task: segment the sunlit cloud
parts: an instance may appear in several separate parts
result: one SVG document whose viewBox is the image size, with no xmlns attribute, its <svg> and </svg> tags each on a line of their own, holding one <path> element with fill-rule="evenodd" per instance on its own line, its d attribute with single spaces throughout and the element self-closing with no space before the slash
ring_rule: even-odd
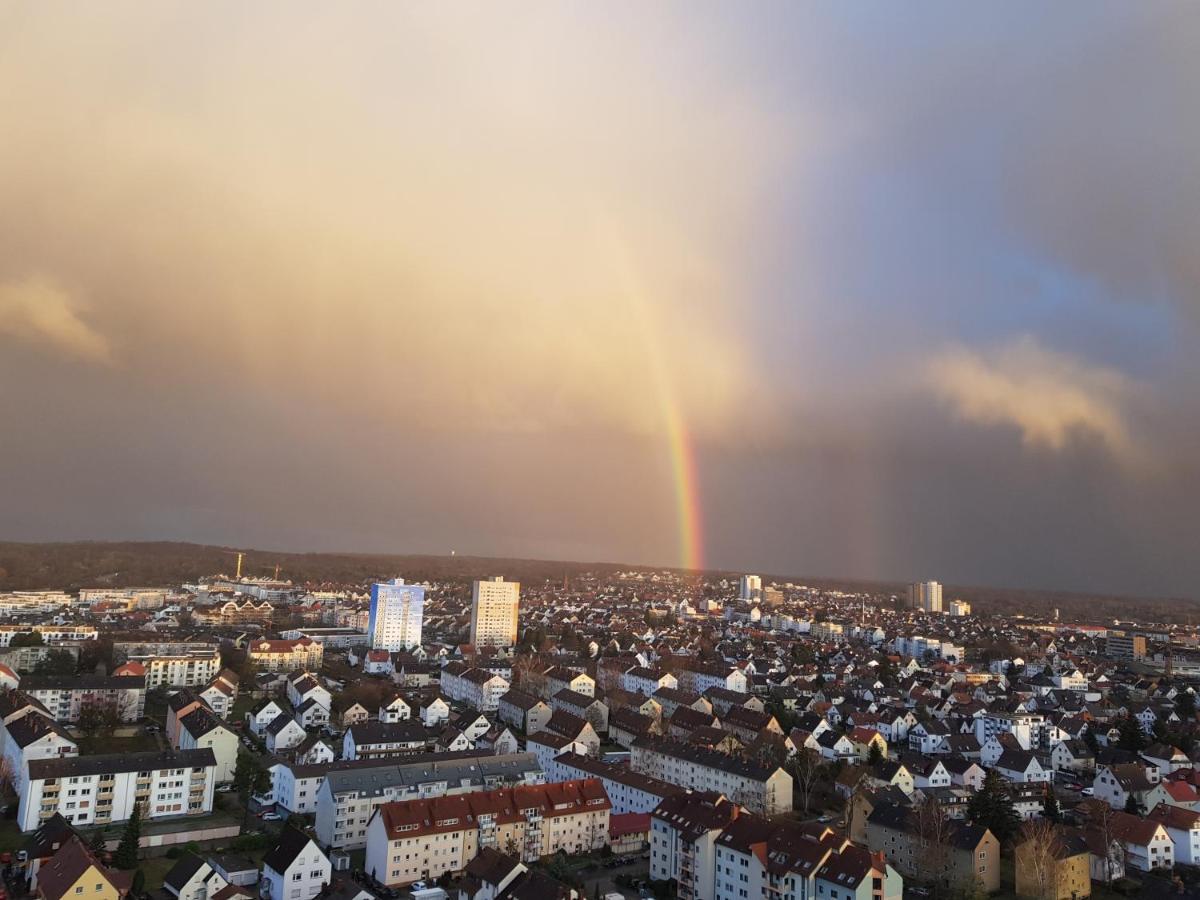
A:
<svg viewBox="0 0 1200 900">
<path fill-rule="evenodd" d="M 106 337 L 81 318 L 77 303 L 62 288 L 45 279 L 32 277 L 17 281 L 0 283 L 0 340 L 7 338 L 29 343 L 67 357 L 92 363 L 108 364 L 112 361 L 110 345 Z"/>
<path fill-rule="evenodd" d="M 1027 335 L 993 349 L 983 351 L 954 346 L 940 353 L 929 366 L 928 377 L 932 389 L 963 421 L 981 425 L 1017 427 L 1026 446 L 1061 452 L 1075 439 L 1098 441 L 1116 456 L 1129 461 L 1137 455 L 1128 420 L 1128 404 L 1136 389 L 1132 381 L 1116 370 L 1094 365 L 1042 346 L 1037 340 Z"/>
</svg>

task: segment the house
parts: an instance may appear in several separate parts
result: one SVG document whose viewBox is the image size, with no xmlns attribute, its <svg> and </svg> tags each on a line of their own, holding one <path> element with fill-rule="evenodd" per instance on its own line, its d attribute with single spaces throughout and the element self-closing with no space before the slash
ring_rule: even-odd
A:
<svg viewBox="0 0 1200 900">
<path fill-rule="evenodd" d="M 949 756 L 941 760 L 942 766 L 949 776 L 951 786 L 977 790 L 981 788 L 986 775 L 985 771 L 976 761 L 956 756 Z"/>
<path fill-rule="evenodd" d="M 328 724 L 330 715 L 329 707 L 322 705 L 317 698 L 308 698 L 296 708 L 295 718 L 304 729 L 318 729 Z"/>
<path fill-rule="evenodd" d="M 553 713 L 542 730 L 580 744 L 587 748 L 586 753 L 593 756 L 599 756 L 600 739 L 590 722 L 562 710 Z"/>
<path fill-rule="evenodd" d="M 307 735 L 305 729 L 291 716 L 285 713 L 280 713 L 276 718 L 266 729 L 264 736 L 268 751 L 275 754 L 299 745 Z"/>
<path fill-rule="evenodd" d="M 906 795 L 911 795 L 915 789 L 915 783 L 912 773 L 904 764 L 896 760 L 887 759 L 881 761 L 866 771 L 868 782 L 874 787 L 895 787 L 901 790 Z"/>
<path fill-rule="evenodd" d="M 830 761 L 840 760 L 847 761 L 854 760 L 857 756 L 854 745 L 846 735 L 831 731 L 826 731 L 817 738 L 820 754 L 823 759 Z"/>
<path fill-rule="evenodd" d="M 397 694 L 381 704 L 378 710 L 378 721 L 385 723 L 393 723 L 410 719 L 412 715 L 412 708 L 404 696 Z"/>
<path fill-rule="evenodd" d="M 1089 772 L 1095 769 L 1096 762 L 1094 754 L 1086 742 L 1081 739 L 1070 739 L 1052 744 L 1050 757 L 1052 771 L 1083 772 Z"/>
<path fill-rule="evenodd" d="M 952 783 L 951 775 L 940 758 L 926 758 L 908 754 L 904 759 L 905 765 L 912 774 L 914 787 L 917 790 L 949 788 Z"/>
<path fill-rule="evenodd" d="M 109 869 L 103 865 L 89 849 L 78 835 L 72 834 L 52 856 L 38 869 L 35 896 L 43 900 L 74 900 L 79 897 L 88 900 L 120 900 L 129 893 L 132 874 Z"/>
<path fill-rule="evenodd" d="M 1183 769 L 1192 769 L 1193 764 L 1187 755 L 1181 750 L 1166 744 L 1158 743 L 1146 748 L 1140 752 L 1141 758 L 1153 765 L 1164 775 Z"/>
<path fill-rule="evenodd" d="M 337 756 L 329 745 L 317 735 L 308 735 L 294 750 L 294 757 L 296 764 L 300 766 L 315 765 L 333 762 Z"/>
<path fill-rule="evenodd" d="M 215 779 L 218 786 L 232 783 L 239 745 L 238 736 L 220 719 L 206 707 L 201 707 L 194 710 L 179 720 L 179 741 L 176 749 L 187 750 L 202 748 L 212 749 L 216 762 Z"/>
<path fill-rule="evenodd" d="M 1166 829 L 1173 845 L 1174 862 L 1178 865 L 1200 865 L 1200 813 L 1163 803 L 1155 807 L 1148 817 L 1152 821 L 1161 823 Z"/>
<path fill-rule="evenodd" d="M 284 714 L 284 708 L 279 702 L 268 697 L 255 705 L 246 715 L 247 725 L 251 733 L 259 737 L 263 737 L 267 729 L 279 716 Z"/>
<path fill-rule="evenodd" d="M 856 755 L 860 762 L 865 762 L 871 757 L 871 747 L 877 748 L 880 758 L 886 759 L 888 755 L 888 744 L 880 732 L 872 728 L 858 726 L 851 729 L 847 735 L 853 746 Z"/>
<path fill-rule="evenodd" d="M 925 755 L 939 754 L 949 752 L 948 741 L 950 734 L 948 727 L 940 721 L 932 720 L 925 722 L 919 722 L 909 730 L 907 738 L 910 749 Z"/>
<path fill-rule="evenodd" d="M 355 702 L 340 713 L 340 723 L 343 728 L 347 728 L 352 725 L 367 722 L 370 718 L 370 713 L 361 703 Z"/>
<path fill-rule="evenodd" d="M 1154 809 L 1160 802 L 1170 802 L 1170 796 L 1158 779 L 1157 772 L 1139 763 L 1125 763 L 1099 766 L 1093 785 L 1095 797 L 1109 804 L 1113 809 L 1124 810 L 1132 798 L 1144 810 Z"/>
<path fill-rule="evenodd" d="M 331 708 L 332 704 L 331 694 L 319 681 L 315 675 L 307 672 L 297 672 L 287 678 L 287 698 L 294 708 L 299 709 L 307 700 L 314 700 L 327 710 Z"/>
<path fill-rule="evenodd" d="M 1162 819 L 1150 819 L 1123 812 L 1113 812 L 1109 824 L 1109 833 L 1122 844 L 1127 867 L 1146 872 L 1158 869 L 1171 869 L 1174 865 L 1174 845 Z"/>
<path fill-rule="evenodd" d="M 264 855 L 260 889 L 260 893 L 264 900 L 309 900 L 321 892 L 323 886 L 330 881 L 332 868 L 329 860 L 314 841 L 306 834 L 291 826 L 285 826 L 276 845 Z"/>
<path fill-rule="evenodd" d="M 426 728 L 432 729 L 449 721 L 450 713 L 450 708 L 446 701 L 440 696 L 435 696 L 423 702 L 420 708 L 420 719 Z"/>
<path fill-rule="evenodd" d="M 996 762 L 994 768 L 1007 780 L 1014 783 L 1047 782 L 1051 781 L 1051 773 L 1043 769 L 1035 756 L 1027 750 L 1010 750 L 1005 751 Z"/>
<path fill-rule="evenodd" d="M 185 852 L 164 877 L 163 887 L 166 892 L 179 900 L 214 900 L 217 894 L 229 886 L 229 882 L 222 876 L 205 860 L 193 853 Z"/>
<path fill-rule="evenodd" d="M 561 710 L 565 711 L 589 722 L 598 733 L 608 733 L 609 708 L 604 702 L 592 696 L 583 694 L 567 689 L 563 689 L 552 696 L 551 703 L 552 709 L 556 711 Z"/>
<path fill-rule="evenodd" d="M 368 650 L 363 661 L 363 674 L 391 674 L 396 670 L 390 652 L 385 649 Z"/>
</svg>

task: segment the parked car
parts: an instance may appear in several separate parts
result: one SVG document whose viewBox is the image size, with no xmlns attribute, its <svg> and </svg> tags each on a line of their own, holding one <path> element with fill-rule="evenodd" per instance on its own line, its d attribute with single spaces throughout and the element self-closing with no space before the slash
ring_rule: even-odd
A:
<svg viewBox="0 0 1200 900">
<path fill-rule="evenodd" d="M 1094 796 L 1094 788 L 1089 786 L 1082 789 L 1081 794 L 1088 797 Z"/>
<path fill-rule="evenodd" d="M 278 821 L 282 820 L 282 815 L 277 812 L 269 812 L 262 814 L 261 818 L 265 821 Z"/>
</svg>

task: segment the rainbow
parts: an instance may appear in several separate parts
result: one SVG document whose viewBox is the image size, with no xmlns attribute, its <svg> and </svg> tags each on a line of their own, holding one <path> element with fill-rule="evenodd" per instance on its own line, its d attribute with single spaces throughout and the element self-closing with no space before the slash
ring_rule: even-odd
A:
<svg viewBox="0 0 1200 900">
<path fill-rule="evenodd" d="M 662 404 L 672 470 L 678 522 L 678 536 L 681 567 L 687 569 L 703 569 L 703 522 L 698 479 L 696 454 L 680 410 L 673 397 L 668 395 Z"/>
<path fill-rule="evenodd" d="M 703 519 L 695 448 L 680 405 L 662 363 L 657 332 L 654 326 L 641 280 L 637 276 L 627 246 L 617 237 L 615 229 L 609 227 L 606 231 L 623 287 L 622 294 L 637 326 L 654 386 L 660 416 L 667 443 L 677 518 L 679 566 L 685 569 L 702 569 L 704 565 L 703 542 Z"/>
</svg>

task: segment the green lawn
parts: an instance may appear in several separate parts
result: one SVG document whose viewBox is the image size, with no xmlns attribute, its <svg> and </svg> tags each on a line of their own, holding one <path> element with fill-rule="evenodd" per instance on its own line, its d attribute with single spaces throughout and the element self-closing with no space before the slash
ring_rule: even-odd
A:
<svg viewBox="0 0 1200 900">
<path fill-rule="evenodd" d="M 139 867 L 145 875 L 145 887 L 148 892 L 157 890 L 162 887 L 163 881 L 166 875 L 178 860 L 163 856 L 139 860 Z"/>
<path fill-rule="evenodd" d="M 0 852 L 14 852 L 24 846 L 28 837 L 19 830 L 16 819 L 2 818 L 0 822 Z"/>
</svg>

